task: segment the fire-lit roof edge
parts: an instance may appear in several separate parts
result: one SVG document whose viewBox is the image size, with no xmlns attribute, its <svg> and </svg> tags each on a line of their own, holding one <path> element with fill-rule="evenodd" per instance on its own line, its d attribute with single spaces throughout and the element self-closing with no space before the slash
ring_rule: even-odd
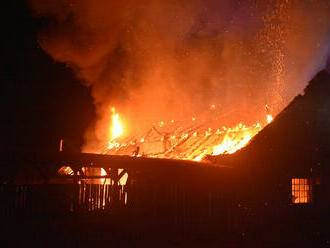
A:
<svg viewBox="0 0 330 248">
<path fill-rule="evenodd" d="M 209 162 L 201 162 L 186 160 L 169 159 L 161 158 L 139 157 L 134 157 L 126 155 L 109 155 L 86 153 L 63 153 L 65 152 L 59 154 L 59 162 L 69 166 L 74 165 L 72 166 L 100 167 L 105 168 L 109 167 L 128 168 L 158 168 L 165 167 L 169 169 L 171 168 L 192 166 L 197 167 L 220 168 L 231 168 L 231 167 L 213 163 Z"/>
</svg>

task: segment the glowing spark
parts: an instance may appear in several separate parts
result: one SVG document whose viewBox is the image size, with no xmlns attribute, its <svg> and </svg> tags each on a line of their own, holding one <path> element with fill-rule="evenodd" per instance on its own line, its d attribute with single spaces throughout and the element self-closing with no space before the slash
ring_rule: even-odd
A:
<svg viewBox="0 0 330 248">
<path fill-rule="evenodd" d="M 268 123 L 272 122 L 273 118 L 269 113 L 267 116 L 267 123 L 270 124 Z"/>
</svg>

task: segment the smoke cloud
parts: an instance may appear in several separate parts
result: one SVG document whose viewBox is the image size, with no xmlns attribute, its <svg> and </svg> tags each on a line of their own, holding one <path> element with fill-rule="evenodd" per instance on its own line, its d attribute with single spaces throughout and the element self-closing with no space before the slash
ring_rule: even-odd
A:
<svg viewBox="0 0 330 248">
<path fill-rule="evenodd" d="M 48 25 L 40 32 L 39 41 L 43 49 L 58 61 L 64 62 L 73 69 L 84 84 L 91 88 L 97 112 L 99 118 L 87 132 L 85 151 L 92 151 L 109 137 L 107 126 L 110 120 L 110 107 L 114 105 L 124 120 L 127 133 L 146 129 L 154 121 L 189 118 L 209 113 L 210 104 L 216 104 L 216 114 L 225 117 L 219 120 L 219 126 L 241 122 L 253 122 L 265 117 L 265 104 L 269 106 L 274 115 L 279 112 L 296 94 L 301 92 L 312 75 L 325 65 L 329 53 L 330 21 L 330 4 L 328 0 L 245 0 L 130 0 L 124 1 L 92 0 L 29 0 L 31 6 L 38 17 L 46 17 L 49 21 Z"/>
</svg>

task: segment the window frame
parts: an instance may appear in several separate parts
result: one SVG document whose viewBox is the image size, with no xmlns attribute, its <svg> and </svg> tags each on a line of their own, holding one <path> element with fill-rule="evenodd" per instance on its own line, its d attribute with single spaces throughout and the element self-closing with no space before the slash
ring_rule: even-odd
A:
<svg viewBox="0 0 330 248">
<path fill-rule="evenodd" d="M 312 181 L 310 178 L 296 177 L 291 179 L 291 203 L 294 204 L 308 204 L 312 203 Z"/>
</svg>

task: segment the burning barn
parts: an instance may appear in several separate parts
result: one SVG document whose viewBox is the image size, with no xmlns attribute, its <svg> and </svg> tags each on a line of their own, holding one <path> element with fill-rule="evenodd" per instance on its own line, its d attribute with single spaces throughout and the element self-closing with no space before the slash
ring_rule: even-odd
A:
<svg viewBox="0 0 330 248">
<path fill-rule="evenodd" d="M 104 239 L 116 242 L 129 235 L 128 241 L 137 239 L 146 240 L 145 236 L 152 234 L 148 240 L 158 241 L 162 239 L 187 240 L 192 240 L 196 238 L 202 242 L 220 242 L 227 245 L 249 245 L 256 244 L 256 240 L 263 244 L 271 241 L 275 246 L 284 246 L 289 243 L 298 244 L 324 244 L 328 236 L 325 221 L 329 204 L 328 195 L 330 190 L 329 183 L 329 122 L 330 77 L 327 71 L 320 71 L 306 88 L 304 95 L 299 95 L 269 124 L 256 135 L 247 146 L 233 154 L 229 152 L 216 156 L 208 155 L 200 162 L 193 161 L 195 154 L 204 154 L 208 147 L 225 141 L 228 132 L 203 129 L 199 126 L 186 129 L 178 128 L 173 132 L 164 131 L 160 128 L 154 127 L 143 137 L 135 138 L 124 143 L 112 143 L 105 150 L 104 154 L 70 153 L 65 151 L 52 154 L 7 154 L 7 162 L 13 169 L 10 177 L 3 177 L 0 188 L 1 196 L 6 199 L 1 205 L 0 212 L 4 221 L 10 221 L 18 216 L 59 216 L 59 226 L 64 225 L 68 216 L 73 216 L 82 228 L 77 228 L 83 241 L 84 234 L 88 236 L 84 227 L 89 226 L 96 230 L 94 225 L 103 226 L 102 233 L 106 230 L 117 230 L 116 234 Z M 251 130 L 241 126 L 240 131 Z M 180 137 L 171 140 L 171 134 Z M 101 218 L 95 218 L 94 212 Z M 257 240 L 255 234 L 261 235 Z M 200 137 L 196 132 L 203 133 Z"/>
<path fill-rule="evenodd" d="M 328 210 L 330 206 L 329 161 L 329 74 L 324 70 L 316 75 L 302 94 L 289 103 L 303 88 L 313 72 L 325 65 L 329 49 L 329 0 L 298 1 L 278 0 L 239 0 L 125 1 L 107 0 L 85 1 L 67 0 L 55 1 L 33 0 L 23 1 L 4 1 L 5 16 L 0 80 L 4 87 L 2 99 L 5 113 L 1 115 L 2 139 L 0 181 L 0 245 L 11 247 L 182 247 L 329 247 Z"/>
</svg>

